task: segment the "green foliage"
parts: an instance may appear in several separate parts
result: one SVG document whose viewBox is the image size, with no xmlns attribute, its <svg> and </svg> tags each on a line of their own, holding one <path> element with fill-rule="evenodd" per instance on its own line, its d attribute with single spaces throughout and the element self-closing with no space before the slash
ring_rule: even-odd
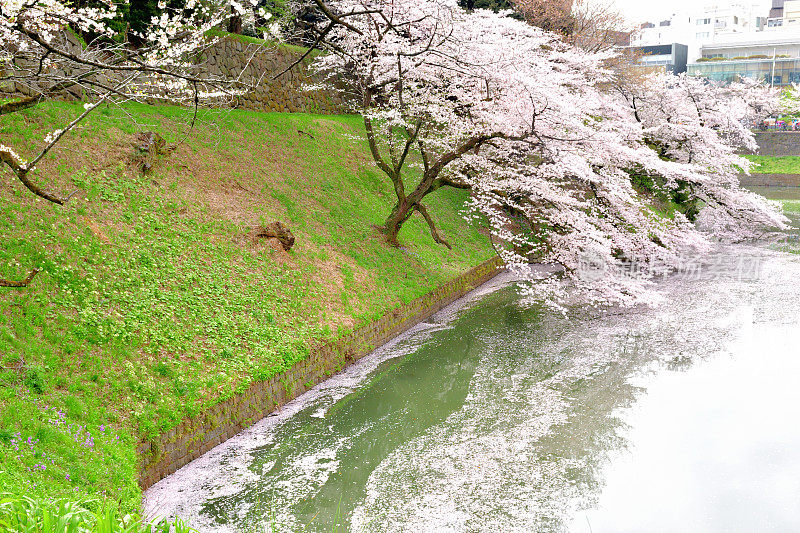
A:
<svg viewBox="0 0 800 533">
<path fill-rule="evenodd" d="M 99 109 L 41 166 L 34 180 L 57 191 L 82 190 L 63 208 L 37 199 L 11 178 L 0 192 L 0 235 L 0 277 L 17 279 L 34 266 L 43 269 L 30 287 L 0 291 L 0 491 L 45 497 L 105 497 L 125 513 L 139 508 L 136 443 L 168 430 L 187 417 L 257 380 L 270 378 L 308 355 L 308 346 L 355 328 L 420 295 L 493 255 L 491 246 L 478 229 L 466 226 L 459 212 L 467 196 L 464 191 L 443 189 L 430 196 L 428 207 L 455 248 L 452 252 L 434 243 L 422 218 L 412 218 L 401 231 L 402 249 L 387 246 L 371 226 L 381 222 L 391 208 L 392 188 L 371 162 L 360 118 L 271 113 L 202 111 L 196 128 L 186 134 L 190 112 L 181 108 L 132 105 L 122 110 L 111 107 Z M 80 104 L 50 103 L 5 118 L 0 126 L 0 141 L 26 153 L 40 144 L 45 134 L 82 111 Z M 152 172 L 145 177 L 125 164 L 132 135 L 141 128 L 156 131 L 171 143 L 183 141 L 174 154 L 160 157 Z M 298 240 L 285 260 L 245 241 L 251 223 L 285 221 Z M 215 206 L 216 198 L 227 199 L 230 205 Z"/>
<path fill-rule="evenodd" d="M 785 200 L 781 202 L 783 207 L 784 212 L 788 214 L 800 215 L 800 200 Z"/>
<path fill-rule="evenodd" d="M 158 6 L 158 0 L 131 0 L 123 5 L 126 10 L 122 14 L 121 19 L 129 25 L 131 31 L 144 35 L 147 34 L 147 29 L 151 23 L 152 19 L 161 15 L 161 10 Z"/>
<path fill-rule="evenodd" d="M 673 219 L 676 212 L 682 213 L 690 220 L 694 220 L 703 204 L 695 196 L 690 185 L 684 181 L 679 181 L 676 187 L 668 188 L 662 177 L 643 173 L 632 169 L 629 173 L 632 184 L 635 190 L 649 199 L 649 209 L 663 218 Z"/>
<path fill-rule="evenodd" d="M 746 158 L 759 165 L 752 169 L 750 173 L 759 174 L 800 174 L 800 156 L 781 156 L 783 157 L 773 156 L 746 155 Z"/>
<path fill-rule="evenodd" d="M 163 521 L 156 523 L 147 523 L 138 517 L 129 515 L 120 516 L 118 509 L 92 500 L 74 501 L 66 499 L 51 501 L 7 494 L 0 496 L 0 530 L 10 533 L 187 533 L 195 531 L 178 519 L 173 522 Z M 99 510 L 90 510 L 99 506 Z"/>
<path fill-rule="evenodd" d="M 788 236 L 784 239 L 775 243 L 774 246 L 781 251 L 794 254 L 800 254 L 800 232 L 796 229 L 800 220 L 800 200 L 795 199 L 789 200 L 777 200 L 781 203 L 784 214 L 790 219 L 795 229 L 790 231 Z"/>
<path fill-rule="evenodd" d="M 308 51 L 308 48 L 301 46 L 280 42 L 269 41 L 259 37 L 232 33 L 216 28 L 207 31 L 205 35 L 212 37 L 228 38 L 237 40 L 246 44 L 265 45 L 275 46 L 281 48 L 297 53 L 301 55 Z M 322 53 L 318 50 L 313 50 L 309 56 L 308 61 Z"/>
<path fill-rule="evenodd" d="M 797 89 L 795 89 L 794 85 L 784 87 L 781 91 L 780 104 L 780 109 L 786 113 L 785 117 L 790 118 L 797 118 L 800 114 L 800 96 Z"/>
<path fill-rule="evenodd" d="M 290 15 L 291 10 L 288 4 L 287 0 L 259 0 L 255 7 L 263 9 L 267 13 L 271 15 L 270 22 L 275 19 L 282 19 Z"/>
</svg>

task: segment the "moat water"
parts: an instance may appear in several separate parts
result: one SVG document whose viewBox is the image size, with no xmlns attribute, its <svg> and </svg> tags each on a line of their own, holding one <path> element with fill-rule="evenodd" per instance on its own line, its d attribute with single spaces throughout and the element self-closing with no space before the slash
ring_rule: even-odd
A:
<svg viewBox="0 0 800 533">
<path fill-rule="evenodd" d="M 800 255 L 781 250 L 798 248 L 795 244 L 740 246 L 724 250 L 710 263 L 724 266 L 701 276 L 673 276 L 660 282 L 668 301 L 658 308 L 596 313 L 575 309 L 566 317 L 521 299 L 508 278 L 500 278 L 471 299 L 445 311 L 148 490 L 144 507 L 150 516 L 180 516 L 200 531 L 415 532 L 671 532 L 800 531 Z"/>
</svg>

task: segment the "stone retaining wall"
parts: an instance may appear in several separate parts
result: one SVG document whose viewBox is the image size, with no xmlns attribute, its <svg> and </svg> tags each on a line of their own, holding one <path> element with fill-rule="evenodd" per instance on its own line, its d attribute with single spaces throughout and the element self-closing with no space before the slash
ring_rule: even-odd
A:
<svg viewBox="0 0 800 533">
<path fill-rule="evenodd" d="M 329 85 L 322 76 L 308 69 L 311 59 L 307 59 L 276 79 L 271 79 L 286 69 L 303 54 L 296 48 L 278 45 L 261 45 L 249 44 L 234 37 L 226 37 L 207 53 L 203 65 L 212 76 L 234 77 L 241 72 L 241 81 L 250 85 L 258 85 L 255 90 L 235 99 L 232 107 L 260 111 L 293 112 L 304 112 L 322 114 L 342 114 L 348 112 L 347 94 L 344 84 L 327 89 L 311 91 L 304 90 L 303 85 Z"/>
<path fill-rule="evenodd" d="M 786 131 L 767 131 L 763 132 L 758 132 L 754 135 L 759 146 L 758 155 L 771 156 L 795 156 L 800 155 L 800 132 Z"/>
<path fill-rule="evenodd" d="M 199 57 L 197 63 L 200 76 L 207 75 L 213 78 L 238 79 L 243 83 L 256 89 L 230 101 L 226 99 L 212 104 L 221 106 L 260 111 L 291 112 L 304 112 L 322 114 L 340 114 L 351 112 L 347 102 L 354 97 L 348 93 L 346 83 L 340 80 L 333 84 L 325 80 L 325 76 L 312 71 L 309 67 L 312 59 L 308 58 L 276 79 L 272 78 L 282 72 L 303 55 L 303 49 L 284 45 L 251 43 L 237 36 L 228 36 L 222 38 Z M 65 72 L 63 64 L 40 84 L 33 81 L 0 83 L 0 98 L 20 95 L 31 96 L 45 91 L 55 78 L 61 80 L 84 73 L 76 66 L 76 72 Z M 21 73 L 35 71 L 38 66 L 34 64 L 26 64 L 20 59 L 16 59 L 10 64 L 0 66 L 0 73 L 9 70 Z M 58 94 L 54 98 L 67 101 L 83 99 L 84 95 L 80 86 L 75 86 Z M 67 42 L 63 46 L 80 56 L 81 45 L 71 33 L 66 32 L 55 37 Z M 303 89 L 305 85 L 324 86 L 327 88 L 311 91 Z M 113 85 L 113 81 L 104 78 L 98 81 Z"/>
<path fill-rule="evenodd" d="M 310 356 L 287 371 L 268 380 L 254 383 L 245 391 L 219 403 L 194 418 L 188 419 L 163 435 L 155 442 L 141 443 L 137 450 L 141 461 L 140 484 L 144 490 L 263 418 L 273 411 L 387 342 L 497 275 L 503 265 L 499 258 L 493 258 L 437 288 L 431 292 L 389 312 L 380 319 L 357 330 L 334 342 L 322 345 L 312 350 Z"/>
</svg>

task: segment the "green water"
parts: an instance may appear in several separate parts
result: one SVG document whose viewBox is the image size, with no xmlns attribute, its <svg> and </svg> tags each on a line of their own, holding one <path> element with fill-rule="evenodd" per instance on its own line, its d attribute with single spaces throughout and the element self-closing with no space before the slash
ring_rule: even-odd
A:
<svg viewBox="0 0 800 533">
<path fill-rule="evenodd" d="M 487 326 L 510 330 L 529 328 L 537 321 L 536 311 L 519 309 L 506 304 L 515 294 L 507 290 L 491 296 L 458 319 L 453 328 L 438 332 L 407 357 L 382 362 L 360 388 L 328 407 L 309 407 L 278 428 L 271 443 L 254 449 L 251 470 L 262 473 L 258 481 L 229 496 L 209 500 L 202 511 L 223 524 L 236 515 L 235 523 L 257 523 L 265 516 L 275 515 L 275 526 L 308 527 L 308 531 L 329 530 L 337 526 L 346 532 L 354 509 L 363 498 L 368 479 L 378 465 L 400 447 L 439 425 L 465 405 L 470 383 L 486 349 Z M 256 502 L 244 516 L 237 515 L 236 510 L 242 500 Z M 280 516 L 288 511 L 291 515 L 290 523 L 281 524 Z M 325 409 L 324 417 L 320 417 L 319 409 Z"/>
<path fill-rule="evenodd" d="M 438 315 L 431 323 L 366 359 L 149 490 L 145 504 L 149 515 L 175 515 L 188 520 L 201 531 L 416 532 L 652 532 L 800 531 L 800 389 L 795 384 L 800 374 L 800 255 L 780 252 L 767 246 L 738 246 L 724 250 L 715 265 L 733 265 L 744 257 L 760 262 L 755 276 L 741 277 L 732 269 L 697 279 L 674 276 L 658 282 L 668 301 L 656 309 L 620 310 L 597 314 L 574 308 L 566 318 L 522 299 L 512 285 L 479 297 L 460 310 Z"/>
</svg>

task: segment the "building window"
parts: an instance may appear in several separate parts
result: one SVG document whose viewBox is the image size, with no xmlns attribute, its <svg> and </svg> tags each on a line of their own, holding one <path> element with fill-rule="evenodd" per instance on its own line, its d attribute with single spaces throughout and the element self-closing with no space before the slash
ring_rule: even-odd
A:
<svg viewBox="0 0 800 533">
<path fill-rule="evenodd" d="M 739 21 L 738 16 L 734 16 L 733 19 L 733 21 L 734 25 L 738 25 Z"/>
<path fill-rule="evenodd" d="M 711 35 L 710 34 L 709 32 L 700 32 L 696 34 L 696 38 L 698 39 L 707 38 Z"/>
<path fill-rule="evenodd" d="M 706 25 L 710 24 L 711 20 L 710 18 L 704 18 L 702 19 L 697 19 L 697 25 Z"/>
</svg>

